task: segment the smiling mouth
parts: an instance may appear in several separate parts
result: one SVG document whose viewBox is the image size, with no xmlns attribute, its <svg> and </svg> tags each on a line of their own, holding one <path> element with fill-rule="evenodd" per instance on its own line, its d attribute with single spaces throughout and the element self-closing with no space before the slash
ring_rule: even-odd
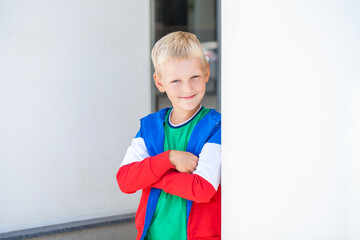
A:
<svg viewBox="0 0 360 240">
<path fill-rule="evenodd" d="M 186 100 L 194 98 L 196 95 L 195 93 L 194 95 L 193 95 L 186 97 L 181 97 L 182 99 L 186 99 Z"/>
</svg>

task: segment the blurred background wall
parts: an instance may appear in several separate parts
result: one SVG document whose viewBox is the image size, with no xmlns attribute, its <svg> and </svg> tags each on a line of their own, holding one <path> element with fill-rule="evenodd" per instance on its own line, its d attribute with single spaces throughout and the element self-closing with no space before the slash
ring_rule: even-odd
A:
<svg viewBox="0 0 360 240">
<path fill-rule="evenodd" d="M 123 195 L 118 188 L 115 176 L 126 150 L 139 127 L 138 119 L 150 112 L 150 60 L 149 5 L 148 1 L 76 0 L 34 0 L 30 1 L 16 0 L 2 0 L 0 4 L 0 233 L 35 227 L 135 212 L 139 195 Z"/>
<path fill-rule="evenodd" d="M 249 1 L 222 1 L 222 80 L 223 172 L 222 176 L 223 196 L 223 239 L 282 240 L 308 239 L 321 240 L 341 239 L 351 240 L 360 239 L 360 66 L 360 2 L 353 0 L 306 1 L 302 0 L 288 1 Z"/>
</svg>

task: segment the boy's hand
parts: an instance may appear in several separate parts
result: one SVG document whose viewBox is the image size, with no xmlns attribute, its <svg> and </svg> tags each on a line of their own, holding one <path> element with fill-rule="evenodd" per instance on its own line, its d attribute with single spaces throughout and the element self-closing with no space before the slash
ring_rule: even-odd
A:
<svg viewBox="0 0 360 240">
<path fill-rule="evenodd" d="M 178 171 L 184 173 L 190 173 L 194 172 L 197 166 L 198 160 L 199 160 L 198 157 L 193 154 L 189 152 L 173 150 L 171 150 L 169 154 L 169 158 L 171 163 L 176 169 Z"/>
</svg>

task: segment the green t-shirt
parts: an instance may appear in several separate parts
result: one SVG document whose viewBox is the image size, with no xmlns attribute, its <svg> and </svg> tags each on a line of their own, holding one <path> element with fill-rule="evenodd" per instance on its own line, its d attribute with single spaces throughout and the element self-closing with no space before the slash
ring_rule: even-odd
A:
<svg viewBox="0 0 360 240">
<path fill-rule="evenodd" d="M 173 195 L 167 193 L 162 191 L 160 195 L 152 221 L 146 235 L 145 239 L 150 240 L 187 240 L 187 232 L 186 199 Z M 170 149 L 173 150 L 186 151 L 188 142 L 194 127 L 199 122 L 201 118 L 207 114 L 210 110 L 203 107 L 202 106 L 194 116 L 184 123 L 176 126 L 172 125 L 169 120 L 170 110 L 167 113 L 164 128 L 165 133 L 164 148 L 164 152 Z"/>
</svg>

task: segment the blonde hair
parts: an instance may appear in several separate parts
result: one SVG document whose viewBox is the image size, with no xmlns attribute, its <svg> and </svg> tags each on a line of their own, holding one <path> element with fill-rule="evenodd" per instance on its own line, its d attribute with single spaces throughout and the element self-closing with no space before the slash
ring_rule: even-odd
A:
<svg viewBox="0 0 360 240">
<path fill-rule="evenodd" d="M 177 31 L 178 32 L 173 32 L 166 35 L 156 42 L 152 50 L 151 58 L 155 69 L 155 74 L 160 74 L 160 64 L 168 63 L 173 60 L 183 60 L 188 59 L 194 57 L 200 57 L 201 62 L 205 71 L 207 61 L 206 61 L 201 44 L 195 35 L 189 32 Z"/>
</svg>

